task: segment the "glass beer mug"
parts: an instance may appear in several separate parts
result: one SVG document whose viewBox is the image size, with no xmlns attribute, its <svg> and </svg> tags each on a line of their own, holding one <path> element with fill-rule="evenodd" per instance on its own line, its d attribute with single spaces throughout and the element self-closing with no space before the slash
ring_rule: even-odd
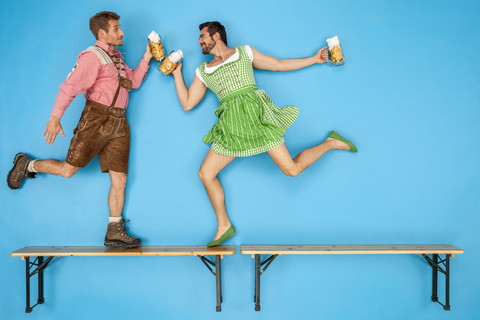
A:
<svg viewBox="0 0 480 320">
<path fill-rule="evenodd" d="M 158 34 L 154 31 L 152 31 L 149 35 L 148 37 L 149 43 L 151 47 L 153 57 L 158 61 L 162 61 L 165 57 L 165 53 L 161 39 L 159 34 Z"/>
<path fill-rule="evenodd" d="M 337 36 L 332 37 L 326 40 L 329 48 L 329 52 L 330 60 L 329 60 L 332 64 L 334 66 L 339 66 L 344 64 L 344 59 L 341 47 L 340 48 L 339 40 Z"/>
<path fill-rule="evenodd" d="M 166 75 L 170 74 L 176 67 L 183 57 L 183 53 L 182 50 L 177 50 L 179 51 L 174 51 L 170 53 L 170 55 L 166 58 L 165 59 L 159 67 L 158 69 Z"/>
</svg>

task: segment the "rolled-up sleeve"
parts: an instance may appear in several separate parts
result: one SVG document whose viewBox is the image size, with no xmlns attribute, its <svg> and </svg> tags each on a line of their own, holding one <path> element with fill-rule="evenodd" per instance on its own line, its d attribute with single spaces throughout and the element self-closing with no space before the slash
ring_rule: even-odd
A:
<svg viewBox="0 0 480 320">
<path fill-rule="evenodd" d="M 51 113 L 51 115 L 60 119 L 63 115 L 65 111 L 76 96 L 81 93 L 85 93 L 96 81 L 101 65 L 97 55 L 93 52 L 82 52 L 78 58 L 74 68 L 67 78 L 67 80 L 60 85 L 60 90 L 56 98 L 55 104 Z"/>
</svg>

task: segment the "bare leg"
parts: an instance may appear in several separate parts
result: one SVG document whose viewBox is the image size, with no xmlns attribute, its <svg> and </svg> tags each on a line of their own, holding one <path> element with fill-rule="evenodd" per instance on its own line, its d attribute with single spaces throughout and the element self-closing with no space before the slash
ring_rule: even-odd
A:
<svg viewBox="0 0 480 320">
<path fill-rule="evenodd" d="M 39 172 L 56 175 L 69 178 L 73 176 L 77 172 L 79 168 L 71 165 L 65 162 L 52 159 L 45 160 L 39 160 L 35 161 L 34 165 L 34 169 Z"/>
<path fill-rule="evenodd" d="M 199 171 L 199 177 L 204 185 L 211 203 L 215 212 L 217 219 L 217 231 L 214 240 L 219 239 L 228 229 L 231 225 L 226 211 L 224 191 L 217 177 L 218 173 L 230 163 L 235 157 L 221 155 L 216 153 L 210 148 L 203 162 Z"/>
<path fill-rule="evenodd" d="M 293 159 L 285 145 L 285 143 L 267 152 L 275 163 L 282 171 L 284 173 L 289 176 L 296 176 L 298 175 L 315 162 L 328 151 L 336 149 L 345 150 L 350 150 L 350 147 L 344 142 L 331 138 L 327 138 L 325 141 L 318 145 L 308 149 L 306 149 L 300 153 Z"/>
<path fill-rule="evenodd" d="M 110 211 L 110 216 L 114 217 L 118 217 L 122 215 L 125 197 L 125 189 L 127 177 L 126 173 L 112 171 L 110 170 L 109 172 L 111 180 L 111 186 L 108 198 L 108 203 Z"/>
<path fill-rule="evenodd" d="M 109 170 L 111 181 L 111 185 L 108 198 L 108 202 L 110 213 L 110 217 L 121 217 L 125 199 L 125 189 L 127 177 L 126 173 Z M 107 231 L 104 244 L 107 246 L 113 246 L 115 247 L 119 245 L 125 248 L 134 248 L 140 246 L 142 243 L 141 239 L 130 236 L 127 232 L 127 229 L 123 220 L 117 222 L 109 220 Z"/>
<path fill-rule="evenodd" d="M 111 186 L 109 194 L 108 201 L 111 216 L 121 216 L 123 208 L 125 196 L 126 174 L 119 172 L 109 171 L 111 179 Z M 69 178 L 77 172 L 79 168 L 64 162 L 52 159 L 46 160 L 37 160 L 34 164 L 34 169 L 39 172 L 57 175 Z"/>
</svg>

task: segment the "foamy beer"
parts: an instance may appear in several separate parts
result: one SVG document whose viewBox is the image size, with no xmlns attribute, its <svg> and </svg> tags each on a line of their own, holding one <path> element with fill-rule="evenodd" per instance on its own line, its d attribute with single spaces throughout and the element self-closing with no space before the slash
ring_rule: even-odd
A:
<svg viewBox="0 0 480 320">
<path fill-rule="evenodd" d="M 149 35 L 148 37 L 152 52 L 153 56 L 157 61 L 162 61 L 165 57 L 165 53 L 160 36 L 161 35 L 157 34 L 154 30 Z"/>
<path fill-rule="evenodd" d="M 183 57 L 183 53 L 182 50 L 177 50 L 179 51 L 174 51 L 166 58 L 165 59 L 159 67 L 158 69 L 166 75 L 170 74 L 176 67 Z"/>
<path fill-rule="evenodd" d="M 344 64 L 344 58 L 342 52 L 342 50 L 340 46 L 338 37 L 336 36 L 326 40 L 329 48 L 330 54 L 330 59 L 332 63 L 334 66 L 338 66 Z"/>
</svg>

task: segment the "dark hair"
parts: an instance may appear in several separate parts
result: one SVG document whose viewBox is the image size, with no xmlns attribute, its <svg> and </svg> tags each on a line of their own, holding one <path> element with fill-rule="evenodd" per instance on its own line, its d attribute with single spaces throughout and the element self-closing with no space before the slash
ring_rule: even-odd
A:
<svg viewBox="0 0 480 320">
<path fill-rule="evenodd" d="M 208 31 L 211 37 L 212 36 L 218 32 L 222 41 L 227 45 L 227 36 L 225 30 L 225 28 L 220 22 L 216 21 L 209 21 L 211 22 L 206 22 L 199 25 L 199 29 L 201 30 L 206 27 L 208 27 Z"/>
<path fill-rule="evenodd" d="M 108 32 L 109 25 L 108 24 L 109 20 L 119 20 L 120 16 L 117 14 L 113 12 L 105 11 L 103 11 L 96 14 L 92 17 L 90 18 L 89 22 L 89 26 L 91 31 L 97 40 L 98 40 L 98 33 L 100 29 L 104 30 L 104 31 Z"/>
</svg>

